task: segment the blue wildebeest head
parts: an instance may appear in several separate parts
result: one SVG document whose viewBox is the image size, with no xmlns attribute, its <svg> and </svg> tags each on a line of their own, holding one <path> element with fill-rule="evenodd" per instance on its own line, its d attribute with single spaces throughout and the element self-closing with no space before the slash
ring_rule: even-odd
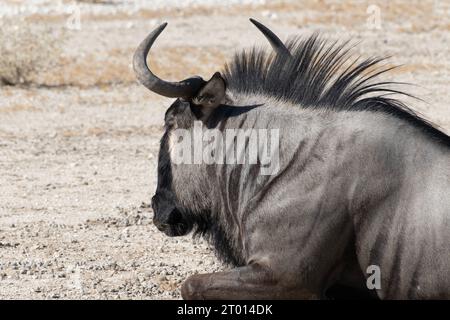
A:
<svg viewBox="0 0 450 320">
<path fill-rule="evenodd" d="M 170 236 L 184 236 L 195 228 L 197 234 L 205 234 L 208 230 L 210 217 L 206 212 L 210 211 L 210 207 L 195 208 L 203 214 L 193 214 L 191 209 L 181 206 L 172 187 L 173 182 L 172 167 L 170 156 L 171 143 L 170 139 L 172 131 L 179 129 L 187 129 L 193 126 L 194 122 L 199 120 L 204 122 L 218 106 L 225 101 L 226 83 L 220 72 L 216 72 L 209 81 L 205 81 L 199 76 L 192 77 L 180 82 L 168 82 L 160 79 L 149 70 L 146 61 L 147 54 L 157 37 L 168 24 L 164 23 L 150 34 L 146 38 L 135 52 L 133 64 L 137 77 L 141 83 L 152 91 L 164 96 L 178 98 L 169 108 L 164 116 L 165 126 L 165 131 L 161 141 L 158 162 L 158 184 L 156 192 L 152 199 L 152 206 L 154 213 L 154 224 L 161 231 Z M 277 54 L 289 56 L 289 52 L 276 35 L 257 21 L 250 19 L 255 25 L 266 37 Z M 245 111 L 249 108 L 241 108 Z"/>
<path fill-rule="evenodd" d="M 158 186 L 152 201 L 155 226 L 169 236 L 181 236 L 193 231 L 212 242 L 219 257 L 237 268 L 219 273 L 195 275 L 187 279 L 182 288 L 183 298 L 324 298 L 333 285 L 343 285 L 366 292 L 370 289 L 380 298 L 450 298 L 450 138 L 390 95 L 403 93 L 391 87 L 396 83 L 373 80 L 391 67 L 378 67 L 383 58 L 371 58 L 361 61 L 351 61 L 347 44 L 329 44 L 316 35 L 306 39 L 293 38 L 284 45 L 268 28 L 252 20 L 269 41 L 274 50 L 254 49 L 237 54 L 221 73 L 217 72 L 207 81 L 197 76 L 178 82 L 167 82 L 153 74 L 146 64 L 147 53 L 166 24 L 155 29 L 139 46 L 134 57 L 134 68 L 140 82 L 155 93 L 176 99 L 165 114 L 165 131 L 161 140 L 158 164 Z M 238 162 L 237 148 L 244 150 L 245 160 L 254 159 L 254 162 Z M 258 134 L 253 140 L 252 132 L 270 132 L 270 137 Z M 244 132 L 242 141 L 238 134 L 227 140 L 229 133 Z M 265 162 L 264 155 L 268 149 L 271 156 Z M 203 151 L 198 158 L 196 151 L 200 145 Z"/>
</svg>

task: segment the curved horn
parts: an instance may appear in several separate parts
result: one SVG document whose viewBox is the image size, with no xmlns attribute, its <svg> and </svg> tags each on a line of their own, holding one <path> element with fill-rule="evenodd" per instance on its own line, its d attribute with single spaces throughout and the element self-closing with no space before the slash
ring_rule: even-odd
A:
<svg viewBox="0 0 450 320">
<path fill-rule="evenodd" d="M 259 22 L 251 18 L 249 20 L 260 30 L 269 42 L 272 47 L 277 54 L 281 54 L 284 55 L 286 54 L 290 56 L 290 52 L 289 51 L 281 40 L 268 28 Z"/>
<path fill-rule="evenodd" d="M 156 39 L 168 24 L 164 23 L 152 31 L 141 43 L 134 53 L 133 62 L 133 67 L 138 80 L 147 88 L 152 91 L 163 96 L 174 98 L 191 98 L 197 93 L 206 82 L 200 77 L 192 77 L 180 82 L 170 82 L 162 80 L 152 73 L 147 64 L 146 60 L 148 53 Z"/>
</svg>

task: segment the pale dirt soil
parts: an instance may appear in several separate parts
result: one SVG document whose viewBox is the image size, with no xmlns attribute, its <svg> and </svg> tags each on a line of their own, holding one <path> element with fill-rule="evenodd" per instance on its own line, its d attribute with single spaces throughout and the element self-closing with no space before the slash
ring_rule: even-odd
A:
<svg viewBox="0 0 450 320">
<path fill-rule="evenodd" d="M 353 39 L 359 43 L 355 52 L 365 57 L 372 55 L 392 55 L 391 63 L 406 65 L 386 78 L 418 85 L 405 89 L 426 101 L 408 101 L 411 107 L 442 127 L 445 132 L 450 133 L 449 85 L 450 72 L 450 2 L 441 1 L 389 1 L 351 2 L 325 1 L 281 3 L 277 1 L 255 4 L 237 4 L 230 6 L 190 6 L 184 9 L 144 6 L 135 8 L 132 12 L 114 1 L 110 4 L 98 5 L 82 4 L 81 30 L 67 30 L 58 66 L 35 75 L 34 86 L 0 87 L 0 299 L 106 298 L 165 299 L 180 298 L 179 287 L 183 279 L 197 272 L 210 272 L 226 268 L 216 261 L 212 252 L 203 241 L 193 241 L 191 237 L 167 238 L 152 225 L 152 211 L 148 207 L 156 182 L 156 160 L 164 113 L 171 101 L 149 92 L 135 82 L 130 63 L 133 50 L 146 34 L 162 21 L 168 21 L 169 25 L 156 44 L 151 63 L 157 74 L 170 79 L 181 79 L 196 73 L 207 78 L 222 67 L 237 49 L 266 44 L 260 33 L 247 21 L 248 17 L 253 17 L 267 24 L 284 39 L 290 34 L 309 35 L 317 30 L 330 39 Z M 22 15 L 34 27 L 50 26 L 63 29 L 68 15 L 63 13 L 39 11 Z M 367 28 L 367 5 L 377 3 L 381 9 L 381 30 Z M 17 1 L 5 1 L 15 6 Z"/>
</svg>

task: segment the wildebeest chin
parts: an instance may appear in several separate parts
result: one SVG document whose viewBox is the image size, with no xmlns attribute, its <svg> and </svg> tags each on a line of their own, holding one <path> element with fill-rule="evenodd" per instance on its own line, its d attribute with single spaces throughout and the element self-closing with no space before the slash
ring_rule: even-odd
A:
<svg viewBox="0 0 450 320">
<path fill-rule="evenodd" d="M 160 25 L 146 37 L 135 52 L 133 64 L 138 80 L 152 92 L 176 99 L 165 114 L 165 131 L 160 144 L 157 188 L 152 200 L 155 227 L 169 236 L 181 236 L 191 233 L 203 236 L 211 242 L 220 258 L 235 268 L 223 272 L 193 275 L 181 287 L 182 297 L 189 299 L 327 298 L 331 289 L 340 286 L 383 299 L 405 299 L 450 298 L 450 137 L 409 109 L 399 98 L 406 96 L 395 83 L 376 79 L 392 68 L 385 66 L 383 58 L 353 59 L 349 43 L 329 43 L 316 34 L 308 38 L 294 37 L 284 43 L 268 28 L 250 19 L 269 41 L 271 50 L 254 48 L 237 53 L 232 61 L 208 80 L 195 76 L 179 82 L 163 81 L 149 70 L 146 60 L 151 47 L 167 24 Z M 215 131 L 261 129 L 279 130 L 279 168 L 272 175 L 261 175 L 262 163 L 175 163 L 173 159 L 178 141 L 174 134 L 182 129 L 190 133 L 199 122 L 203 129 Z M 339 290 L 334 292 L 336 298 L 342 297 Z"/>
</svg>

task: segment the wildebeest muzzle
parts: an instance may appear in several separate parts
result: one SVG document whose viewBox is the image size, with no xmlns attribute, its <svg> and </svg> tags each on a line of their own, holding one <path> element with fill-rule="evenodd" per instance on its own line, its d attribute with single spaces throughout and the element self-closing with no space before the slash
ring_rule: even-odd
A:
<svg viewBox="0 0 450 320">
<path fill-rule="evenodd" d="M 152 198 L 152 207 L 154 212 L 153 223 L 157 227 L 159 231 L 164 232 L 166 235 L 174 237 L 175 236 L 182 236 L 188 234 L 192 229 L 192 224 L 188 220 L 184 218 L 181 210 L 174 205 L 173 198 L 169 191 L 157 191 L 155 195 Z"/>
</svg>

